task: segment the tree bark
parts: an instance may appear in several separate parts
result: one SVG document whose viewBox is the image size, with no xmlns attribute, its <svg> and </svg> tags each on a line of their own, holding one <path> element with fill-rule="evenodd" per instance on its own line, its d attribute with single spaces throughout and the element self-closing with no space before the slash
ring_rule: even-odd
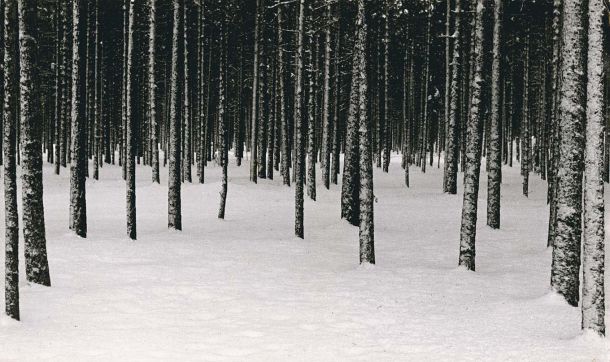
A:
<svg viewBox="0 0 610 362">
<path fill-rule="evenodd" d="M 21 149 L 23 153 L 21 163 L 22 173 L 23 232 L 25 244 L 25 256 L 26 276 L 28 281 L 47 286 L 51 285 L 47 256 L 43 198 L 42 153 L 41 137 L 42 117 L 40 104 L 39 81 L 37 68 L 38 44 L 37 21 L 37 0 L 18 0 L 19 34 L 20 88 Z"/>
<path fill-rule="evenodd" d="M 483 23 L 486 1 L 476 3 L 476 21 L 474 31 L 474 70 L 471 87 L 471 108 L 466 131 L 466 157 L 464 181 L 464 191 L 461 223 L 460 242 L 459 265 L 469 270 L 475 271 L 475 249 L 477 214 L 481 157 L 481 136 L 482 118 L 481 95 L 483 76 L 483 44 L 484 40 Z"/>
<path fill-rule="evenodd" d="M 587 42 L 586 21 L 586 3 L 565 1 L 563 7 L 561 83 L 559 96 L 560 132 L 559 156 L 557 174 L 557 223 L 554 241 L 551 276 L 551 288 L 564 297 L 570 305 L 577 306 L 579 299 L 579 276 L 580 266 L 582 207 L 582 190 L 584 133 L 586 97 L 586 46 Z"/>
<path fill-rule="evenodd" d="M 583 254 L 582 321 L 582 329 L 591 330 L 602 336 L 605 336 L 605 301 L 604 278 L 605 242 L 604 219 L 604 182 L 603 178 L 604 162 L 604 130 L 605 122 L 603 108 L 603 34 L 602 15 L 604 11 L 604 5 L 602 0 L 589 0 L 589 21 L 587 85 L 587 104 L 586 143 L 585 162 Z"/>
</svg>

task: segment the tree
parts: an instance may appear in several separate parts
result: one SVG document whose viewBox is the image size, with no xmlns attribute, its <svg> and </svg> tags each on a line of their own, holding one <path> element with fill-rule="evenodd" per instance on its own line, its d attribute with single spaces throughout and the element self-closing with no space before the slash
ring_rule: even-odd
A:
<svg viewBox="0 0 610 362">
<path fill-rule="evenodd" d="M 78 236 L 86 238 L 87 234 L 86 191 L 86 173 L 87 163 L 85 105 L 84 99 L 85 83 L 85 58 L 83 54 L 85 50 L 84 33 L 85 25 L 81 18 L 85 11 L 85 0 L 73 0 L 72 39 L 72 83 L 71 116 L 72 131 L 71 138 L 70 189 L 71 200 L 70 209 L 70 227 Z"/>
<path fill-rule="evenodd" d="M 172 43 L 170 91 L 169 140 L 169 160 L 168 191 L 168 227 L 178 230 L 182 230 L 181 209 L 181 154 L 180 150 L 181 140 L 181 123 L 180 100 L 179 74 L 181 74 L 182 54 L 182 49 L 181 44 L 184 44 L 181 35 L 181 23 L 184 0 L 172 0 L 173 12 Z"/>
<path fill-rule="evenodd" d="M 491 119 L 489 139 L 488 182 L 487 213 L 487 225 L 495 229 L 500 228 L 500 205 L 501 171 L 502 162 L 501 153 L 500 133 L 502 128 L 500 115 L 501 105 L 501 76 L 500 72 L 501 62 L 501 41 L 503 10 L 503 1 L 494 1 L 494 22 L 493 43 L 492 80 Z"/>
<path fill-rule="evenodd" d="M 330 69 L 331 47 L 331 4 L 328 2 L 326 12 L 326 19 L 327 23 L 324 32 L 325 36 L 324 65 L 323 107 L 322 114 L 323 123 L 322 138 L 322 178 L 323 184 L 326 189 L 329 189 L 330 185 L 330 157 L 331 149 L 330 106 Z"/>
<path fill-rule="evenodd" d="M 149 102 L 149 118 L 151 135 L 152 167 L 152 183 L 160 183 L 159 170 L 159 159 L 157 113 L 156 98 L 155 57 L 156 20 L 156 0 L 149 0 L 149 38 L 148 51 L 149 55 L 148 64 L 148 80 Z"/>
<path fill-rule="evenodd" d="M 220 147 L 219 152 L 220 162 L 222 166 L 222 179 L 220 197 L 220 204 L 218 218 L 224 219 L 228 185 L 227 173 L 229 160 L 228 159 L 228 150 L 229 146 L 225 110 L 225 76 L 224 72 L 226 55 L 225 53 L 226 47 L 224 35 L 224 26 L 221 26 L 221 37 L 220 41 L 221 47 L 221 53 L 219 65 L 219 90 L 218 113 L 218 129 L 220 141 Z"/>
<path fill-rule="evenodd" d="M 358 94 L 359 120 L 358 124 L 359 140 L 359 147 L 360 185 L 361 189 L 359 195 L 359 233 L 360 255 L 360 263 L 366 263 L 375 264 L 374 239 L 374 217 L 373 170 L 373 165 L 371 147 L 371 123 L 368 118 L 366 108 L 367 95 L 366 62 L 366 53 L 365 48 L 367 31 L 367 27 L 365 23 L 365 4 L 364 0 L 358 0 L 358 11 L 356 27 L 358 28 L 357 48 L 354 61 L 358 63 Z"/>
<path fill-rule="evenodd" d="M 310 1 L 308 8 L 308 29 L 307 33 L 308 45 L 307 53 L 308 57 L 307 61 L 308 65 L 307 70 L 308 87 L 307 96 L 308 137 L 307 146 L 307 193 L 310 198 L 315 201 L 316 197 L 316 125 L 315 118 L 316 106 L 315 102 L 316 94 L 315 79 L 317 76 L 315 66 L 317 62 L 317 58 L 314 54 L 318 44 L 315 40 L 313 21 L 313 7 Z"/>
<path fill-rule="evenodd" d="M 0 82 L 4 89 L 2 89 L 3 103 L 3 151 L 5 220 L 5 307 L 6 315 L 19 321 L 20 317 L 19 302 L 19 219 L 17 203 L 16 145 L 16 133 L 17 117 L 16 106 L 18 101 L 17 54 L 17 38 L 18 30 L 16 1 L 2 1 L 0 5 L 3 24 L 3 82 Z"/>
<path fill-rule="evenodd" d="M 472 78 L 470 99 L 471 107 L 466 132 L 466 164 L 464 180 L 464 190 L 461 222 L 459 264 L 469 270 L 475 271 L 475 248 L 477 213 L 481 157 L 481 133 L 482 121 L 481 92 L 483 77 L 483 44 L 484 40 L 483 23 L 483 17 L 486 1 L 476 3 L 476 24 L 474 30 L 474 73 Z"/>
<path fill-rule="evenodd" d="M 587 102 L 586 145 L 584 175 L 585 180 L 584 191 L 583 272 L 582 303 L 582 328 L 592 330 L 601 335 L 605 336 L 605 321 L 604 262 L 605 257 L 604 204 L 604 182 L 603 178 L 604 162 L 604 128 L 605 122 L 603 112 L 603 38 L 602 15 L 604 11 L 604 5 L 602 0 L 590 0 L 588 12 L 589 27 L 588 31 Z"/>
<path fill-rule="evenodd" d="M 283 5 L 278 2 L 282 0 L 278 0 L 277 12 L 278 40 L 278 69 L 279 87 L 277 96 L 279 97 L 281 136 L 281 172 L 284 185 L 290 186 L 290 140 L 288 120 L 286 116 L 285 83 L 283 49 L 284 45 L 283 38 L 284 40 L 282 27 L 283 21 Z"/>
<path fill-rule="evenodd" d="M 135 0 L 130 0 L 128 25 L 127 46 L 127 70 L 126 77 L 127 81 L 126 90 L 127 90 L 126 101 L 127 118 L 126 122 L 126 156 L 125 160 L 126 170 L 126 200 L 127 222 L 127 233 L 130 239 L 136 240 L 137 236 L 136 219 L 136 187 L 135 183 L 136 179 L 135 166 L 136 129 L 134 92 L 134 40 Z"/>
<path fill-rule="evenodd" d="M 296 69 L 294 108 L 295 136 L 295 235 L 300 238 L 304 238 L 304 206 L 303 187 L 305 172 L 304 125 L 305 121 L 302 114 L 303 82 L 303 54 L 305 11 L 305 0 L 299 0 L 297 40 Z"/>
<path fill-rule="evenodd" d="M 254 40 L 254 47 L 253 76 L 251 118 L 251 145 L 250 180 L 257 184 L 258 160 L 257 152 L 258 142 L 257 138 L 258 128 L 258 123 L 257 119 L 258 115 L 257 109 L 258 95 L 258 86 L 259 76 L 258 72 L 259 64 L 259 40 L 260 4 L 262 0 L 256 0 L 255 17 Z"/>
<path fill-rule="evenodd" d="M 42 117 L 39 101 L 39 81 L 36 60 L 38 55 L 37 12 L 37 0 L 18 0 L 19 35 L 20 87 L 21 146 L 23 154 L 21 162 L 22 172 L 23 231 L 25 243 L 26 276 L 28 281 L 47 286 L 51 285 L 47 256 L 43 196 L 41 131 Z"/>
<path fill-rule="evenodd" d="M 563 6 L 561 81 L 559 99 L 559 125 L 560 133 L 559 156 L 557 174 L 556 216 L 557 222 L 554 238 L 551 274 L 551 288 L 564 297 L 570 305 L 577 306 L 579 299 L 579 281 L 581 241 L 583 160 L 586 93 L 586 46 L 587 42 L 586 17 L 586 3 L 566 1 Z"/>
</svg>

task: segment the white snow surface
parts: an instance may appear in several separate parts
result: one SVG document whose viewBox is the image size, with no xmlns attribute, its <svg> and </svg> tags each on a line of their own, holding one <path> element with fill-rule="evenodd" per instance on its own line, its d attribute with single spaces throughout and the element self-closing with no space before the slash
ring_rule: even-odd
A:
<svg viewBox="0 0 610 362">
<path fill-rule="evenodd" d="M 150 167 L 137 167 L 137 242 L 126 238 L 125 189 L 119 167 L 106 165 L 100 170 L 100 181 L 87 180 L 88 239 L 79 239 L 68 230 L 69 170 L 62 168 L 60 177 L 53 174 L 52 165 L 44 163 L 44 200 L 52 288 L 26 283 L 21 257 L 21 322 L 14 322 L 3 315 L 0 321 L 0 360 L 117 361 L 425 361 L 608 361 L 609 341 L 580 332 L 580 309 L 571 307 L 549 291 L 551 252 L 546 246 L 548 209 L 545 182 L 532 176 L 530 198 L 523 198 L 518 166 L 503 169 L 501 231 L 485 227 L 486 174 L 482 172 L 478 222 L 476 272 L 457 269 L 462 196 L 442 194 L 442 168 L 430 167 L 425 175 L 411 167 L 411 189 L 404 188 L 399 156 L 394 156 L 388 175 L 375 168 L 375 233 L 376 265 L 363 267 L 358 265 L 358 230 L 340 219 L 340 185 L 325 191 L 318 182 L 317 202 L 305 201 L 305 241 L 294 237 L 294 189 L 283 186 L 277 171 L 275 181 L 260 180 L 257 186 L 248 181 L 248 160 L 239 169 L 231 156 L 226 221 L 217 219 L 221 168 L 213 165 L 206 169 L 206 185 L 187 184 L 182 187 L 183 232 L 167 231 L 167 168 L 161 168 L 161 185 L 151 184 Z"/>
</svg>

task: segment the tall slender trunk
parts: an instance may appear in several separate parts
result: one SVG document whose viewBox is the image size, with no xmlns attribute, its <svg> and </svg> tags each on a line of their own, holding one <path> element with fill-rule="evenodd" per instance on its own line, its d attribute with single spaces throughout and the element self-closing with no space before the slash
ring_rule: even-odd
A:
<svg viewBox="0 0 610 362">
<path fill-rule="evenodd" d="M 257 146 L 258 142 L 257 139 L 258 123 L 257 119 L 258 115 L 257 109 L 258 95 L 258 83 L 259 77 L 258 72 L 259 64 L 259 42 L 260 2 L 264 0 L 256 0 L 255 17 L 254 40 L 254 50 L 253 73 L 252 100 L 251 117 L 251 141 L 250 180 L 257 184 L 258 169 L 257 160 L 258 160 L 257 153 Z"/>
<path fill-rule="evenodd" d="M 307 154 L 307 193 L 310 198 L 315 201 L 316 199 L 316 153 L 315 149 L 316 137 L 315 138 L 316 128 L 315 113 L 316 109 L 315 100 L 315 95 L 316 89 L 314 81 L 317 73 L 315 67 L 317 60 L 317 54 L 314 55 L 317 44 L 314 33 L 313 24 L 313 8 L 310 2 L 308 13 L 308 49 L 307 53 L 308 57 L 308 77 L 307 75 L 308 83 L 307 101 L 308 131 Z"/>
<path fill-rule="evenodd" d="M 135 4 L 133 0 L 129 6 L 127 58 L 127 69 L 126 78 L 127 82 L 126 89 L 126 109 L 127 113 L 126 126 L 126 156 L 125 160 L 126 170 L 126 202 L 127 224 L 127 235 L 133 240 L 137 239 L 136 216 L 136 187 L 135 183 L 136 179 L 135 152 L 136 142 L 135 137 L 136 129 L 135 124 L 136 122 L 135 117 L 136 109 L 134 99 L 134 43 L 133 37 L 135 16 Z"/>
<path fill-rule="evenodd" d="M 325 188 L 329 190 L 330 184 L 330 159 L 331 145 L 330 108 L 330 74 L 331 40 L 331 30 L 330 26 L 331 14 L 331 6 L 329 2 L 326 11 L 326 18 L 329 24 L 327 24 L 325 31 L 324 72 L 323 100 L 322 121 L 323 125 L 322 134 L 322 181 Z"/>
<path fill-rule="evenodd" d="M 284 68 L 284 52 L 283 19 L 283 5 L 279 5 L 277 10 L 278 44 L 278 66 L 279 88 L 278 92 L 280 113 L 281 137 L 281 172 L 284 185 L 290 186 L 290 132 L 288 121 L 286 114 L 285 81 Z"/>
<path fill-rule="evenodd" d="M 149 0 L 149 42 L 148 46 L 149 50 L 148 68 L 149 114 L 149 120 L 151 136 L 152 166 L 152 183 L 160 183 L 159 170 L 159 164 L 158 129 L 157 120 L 156 97 L 155 59 L 156 17 L 156 0 Z"/>
<path fill-rule="evenodd" d="M 222 167 L 222 179 L 220 195 L 220 204 L 218 218 L 224 219 L 228 185 L 227 173 L 228 169 L 228 150 L 229 146 L 225 112 L 225 86 L 224 82 L 225 76 L 224 72 L 225 66 L 225 59 L 226 45 L 224 37 L 224 25 L 220 31 L 220 51 L 221 53 L 219 65 L 219 84 L 218 119 L 219 133 L 220 143 L 219 156 Z"/>
<path fill-rule="evenodd" d="M 452 59 L 452 65 L 450 91 L 450 98 L 448 106 L 448 118 L 445 153 L 444 178 L 444 192 L 451 194 L 457 194 L 457 180 L 459 151 L 458 136 L 459 138 L 460 117 L 461 113 L 459 109 L 460 97 L 460 79 L 463 77 L 461 73 L 464 69 L 462 66 L 463 58 L 461 52 L 461 17 L 462 7 L 461 9 L 462 0 L 456 0 L 455 11 L 455 25 L 454 34 L 455 38 L 454 43 Z"/>
<path fill-rule="evenodd" d="M 500 228 L 500 203 L 501 181 L 501 169 L 502 165 L 501 152 L 501 142 L 500 135 L 502 127 L 501 120 L 501 76 L 500 72 L 501 62 L 501 54 L 503 7 L 503 1 L 495 1 L 494 8 L 493 58 L 492 64 L 491 87 L 492 96 L 491 103 L 491 116 L 489 140 L 488 165 L 488 185 L 487 208 L 487 225 L 495 229 Z"/>
<path fill-rule="evenodd" d="M 483 27 L 483 17 L 485 10 L 485 2 L 476 2 L 476 19 L 474 31 L 474 69 L 471 86 L 471 108 L 466 131 L 466 157 L 464 183 L 464 191 L 461 224 L 460 239 L 459 265 L 469 270 L 475 271 L 475 249 L 477 214 L 481 157 L 481 137 L 482 117 L 481 90 L 482 92 L 484 54 L 483 49 L 484 36 Z"/>
<path fill-rule="evenodd" d="M 182 230 L 181 205 L 181 126 L 180 96 L 179 75 L 181 74 L 182 54 L 182 50 L 181 44 L 184 44 L 181 35 L 181 23 L 184 0 L 172 0 L 173 10 L 172 45 L 172 49 L 170 91 L 169 147 L 169 164 L 168 187 L 168 227 L 171 229 Z"/>
<path fill-rule="evenodd" d="M 295 141 L 295 235 L 300 238 L 304 238 L 304 192 L 303 188 L 305 172 L 304 132 L 303 130 L 305 121 L 302 115 L 303 79 L 303 52 L 305 12 L 305 0 L 299 0 L 298 26 L 297 39 L 296 68 L 294 107 Z"/>
</svg>

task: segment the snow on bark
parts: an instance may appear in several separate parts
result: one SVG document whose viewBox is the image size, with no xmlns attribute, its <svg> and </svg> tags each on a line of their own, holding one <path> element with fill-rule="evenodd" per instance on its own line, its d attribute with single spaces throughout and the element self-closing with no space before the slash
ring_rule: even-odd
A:
<svg viewBox="0 0 610 362">
<path fill-rule="evenodd" d="M 35 0 L 19 0 L 18 5 L 19 34 L 20 84 L 20 104 L 22 167 L 23 232 L 25 244 L 25 254 L 26 276 L 28 281 L 44 285 L 50 286 L 49 268 L 47 259 L 43 196 L 41 131 L 42 127 L 42 119 L 36 61 L 38 53 L 37 30 L 37 9 Z"/>
<path fill-rule="evenodd" d="M 296 66 L 295 93 L 294 104 L 295 154 L 295 235 L 300 238 L 304 238 L 304 199 L 303 195 L 304 191 L 303 186 L 305 170 L 304 131 L 304 120 L 302 114 L 301 105 L 303 94 L 303 54 L 304 22 L 305 0 L 299 0 L 299 7 L 297 41 Z"/>
<path fill-rule="evenodd" d="M 359 69 L 358 58 L 355 54 L 352 61 L 352 78 L 349 103 L 349 107 L 345 135 L 344 160 L 344 165 L 342 183 L 341 208 L 341 217 L 345 219 L 354 226 L 359 225 L 359 192 L 360 188 L 359 163 L 359 139 L 358 133 L 359 121 L 358 117 L 359 87 Z M 356 21 L 356 40 L 355 49 L 359 49 L 365 45 L 358 43 L 362 40 L 358 32 L 362 31 L 361 26 L 364 21 L 364 15 L 359 9 Z"/>
<path fill-rule="evenodd" d="M 501 170 L 502 163 L 501 154 L 501 141 L 500 136 L 502 124 L 501 119 L 501 79 L 500 75 L 501 59 L 502 26 L 503 12 L 503 1 L 495 1 L 494 10 L 493 54 L 492 66 L 491 105 L 491 115 L 489 139 L 488 175 L 487 214 L 487 225 L 495 229 L 500 228 L 500 214 Z"/>
<path fill-rule="evenodd" d="M 188 27 L 188 22 L 189 2 L 185 0 L 182 5 L 183 11 L 182 10 L 183 42 L 183 69 L 184 73 L 183 78 L 183 87 L 182 91 L 183 99 L 183 122 L 182 126 L 184 131 L 182 144 L 183 150 L 182 166 L 183 168 L 183 180 L 188 183 L 192 183 L 192 174 L 191 166 L 192 162 L 191 141 L 191 114 L 189 81 L 190 77 L 190 73 L 189 69 L 190 63 L 189 58 Z"/>
<path fill-rule="evenodd" d="M 156 0 L 149 0 L 149 39 L 148 50 L 149 54 L 148 63 L 148 73 L 149 109 L 149 117 L 151 137 L 152 165 L 152 183 L 160 183 L 159 170 L 159 157 L 157 123 L 156 106 L 156 90 L 155 67 L 155 48 L 156 26 Z"/>
<path fill-rule="evenodd" d="M 584 179 L 584 214 L 583 251 L 582 322 L 582 328 L 592 330 L 601 335 L 605 335 L 605 322 L 604 265 L 605 254 L 604 205 L 604 182 L 603 178 L 604 162 L 604 129 L 605 121 L 603 113 L 603 28 L 601 15 L 604 11 L 603 0 L 589 0 L 589 18 L 587 84 L 587 104 L 586 143 Z"/>
<path fill-rule="evenodd" d="M 322 118 L 323 127 L 322 132 L 322 181 L 325 188 L 329 190 L 330 184 L 330 161 L 331 143 L 330 112 L 330 68 L 331 46 L 331 40 L 330 25 L 327 25 L 325 30 L 324 67 L 323 103 Z M 331 4 L 329 3 L 326 10 L 326 18 L 330 23 L 331 15 Z"/>
<path fill-rule="evenodd" d="M 258 160 L 257 153 L 257 139 L 258 127 L 257 123 L 258 114 L 257 110 L 258 96 L 258 86 L 259 76 L 258 72 L 259 64 L 259 34 L 260 0 L 256 0 L 255 15 L 254 42 L 253 78 L 252 95 L 251 120 L 251 141 L 250 180 L 257 184 L 258 169 L 257 160 Z"/>
<path fill-rule="evenodd" d="M 584 125 L 586 118 L 586 71 L 585 67 L 586 55 L 586 3 L 566 1 L 563 6 L 563 12 L 561 81 L 559 97 L 559 122 L 560 132 L 559 157 L 557 173 L 557 219 L 552 260 L 551 287 L 565 298 L 570 305 L 577 306 L 579 299 L 579 280 L 581 241 L 582 203 L 582 191 L 584 136 Z"/>
<path fill-rule="evenodd" d="M 365 23 L 365 4 L 364 0 L 358 0 L 358 16 L 357 20 L 358 36 L 354 60 L 357 64 L 358 68 L 358 102 L 359 166 L 360 170 L 359 175 L 360 192 L 359 193 L 359 231 L 360 263 L 366 263 L 375 264 L 374 237 L 374 205 L 373 182 L 373 165 L 371 145 L 371 123 L 368 117 L 367 110 L 367 88 L 366 55 L 365 49 L 366 43 L 367 27 Z"/>
<path fill-rule="evenodd" d="M 168 208 L 168 227 L 172 229 L 182 230 L 181 213 L 181 118 L 180 101 L 179 76 L 181 69 L 180 65 L 182 60 L 181 53 L 183 42 L 181 36 L 181 24 L 183 4 L 183 0 L 173 0 L 172 54 L 171 64 L 170 89 L 169 142 Z"/>
<path fill-rule="evenodd" d="M 70 174 L 70 228 L 79 236 L 85 238 L 87 234 L 86 193 L 86 175 L 85 170 L 87 166 L 86 131 L 85 106 L 84 98 L 85 88 L 85 59 L 83 55 L 85 48 L 84 35 L 84 23 L 81 18 L 84 14 L 84 0 L 75 0 L 73 4 L 72 39 L 72 73 L 71 110 L 71 151 Z"/>
<path fill-rule="evenodd" d="M 461 4 L 462 0 L 456 0 L 455 11 L 455 26 L 454 35 L 455 39 L 454 43 L 452 65 L 450 89 L 450 100 L 448 106 L 449 110 L 446 140 L 446 156 L 444 167 L 444 192 L 451 194 L 457 194 L 457 179 L 459 144 L 458 143 L 460 116 L 459 106 L 460 96 L 460 78 L 462 69 L 461 58 Z"/>
<path fill-rule="evenodd" d="M 17 201 L 16 146 L 17 113 L 16 106 L 18 101 L 17 74 L 17 49 L 13 46 L 5 46 L 3 58 L 3 108 L 3 150 L 5 222 L 5 311 L 8 316 L 17 320 L 20 320 L 19 299 L 19 221 Z M 3 15 L 4 45 L 16 44 L 17 37 L 16 8 L 14 1 L 5 1 L 2 8 Z"/>
<path fill-rule="evenodd" d="M 225 111 L 225 95 L 224 72 L 224 64 L 225 58 L 224 54 L 225 50 L 221 50 L 221 53 L 219 65 L 219 89 L 218 122 L 218 129 L 220 142 L 219 149 L 219 156 L 222 169 L 222 178 L 220 196 L 220 204 L 218 218 L 224 219 L 228 185 L 227 175 L 228 161 L 228 138 Z M 226 45 L 223 39 L 223 30 L 221 30 L 221 36 L 220 43 L 223 48 L 227 46 Z"/>
<path fill-rule="evenodd" d="M 133 38 L 135 15 L 135 0 L 130 0 L 128 26 L 127 66 L 126 105 L 127 115 L 126 126 L 126 157 L 125 161 L 126 167 L 126 203 L 127 225 L 127 234 L 133 241 L 137 238 L 136 215 L 136 170 L 135 161 L 136 135 L 134 93 L 134 43 L 134 36 Z"/>
<path fill-rule="evenodd" d="M 285 99 L 284 71 L 283 48 L 283 6 L 279 4 L 277 14 L 278 40 L 278 66 L 279 88 L 277 96 L 279 97 L 280 122 L 281 132 L 281 172 L 284 185 L 290 186 L 290 140 L 288 120 L 286 116 Z"/>
<path fill-rule="evenodd" d="M 473 271 L 475 270 L 475 249 L 477 214 L 481 158 L 481 138 L 482 116 L 481 94 L 483 78 L 483 36 L 483 17 L 485 10 L 485 2 L 478 2 L 476 8 L 476 24 L 474 30 L 474 71 L 472 79 L 470 97 L 471 108 L 466 128 L 466 141 L 464 187 L 462 214 L 461 221 L 460 242 L 459 265 Z"/>
<path fill-rule="evenodd" d="M 308 48 L 307 52 L 308 58 L 307 62 L 308 64 L 308 88 L 307 97 L 308 134 L 307 151 L 307 194 L 312 200 L 316 201 L 316 133 L 316 123 L 315 119 L 316 111 L 316 87 L 313 81 L 317 75 L 315 64 L 317 62 L 317 58 L 314 54 L 317 43 L 315 39 L 313 23 L 313 8 L 310 1 L 308 12 L 308 29 L 307 33 L 308 43 Z"/>
</svg>

